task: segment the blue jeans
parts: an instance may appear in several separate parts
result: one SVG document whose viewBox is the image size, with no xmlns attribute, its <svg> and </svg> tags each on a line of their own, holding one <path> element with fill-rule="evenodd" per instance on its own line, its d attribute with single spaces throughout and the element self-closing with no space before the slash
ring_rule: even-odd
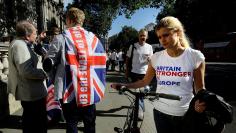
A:
<svg viewBox="0 0 236 133">
<path fill-rule="evenodd" d="M 145 111 L 144 98 L 142 96 L 139 100 L 139 106 L 140 106 L 142 110 L 139 110 L 144 112 L 145 112 Z"/>
<path fill-rule="evenodd" d="M 74 99 L 71 103 L 62 104 L 63 113 L 66 120 L 66 133 L 78 133 L 77 125 L 80 120 L 83 120 L 84 126 L 84 133 L 95 133 L 95 128 L 96 112 L 96 108 L 95 104 L 83 107 L 78 107 Z"/>
<path fill-rule="evenodd" d="M 154 119 L 156 128 L 158 133 L 181 133 L 182 131 L 183 117 L 181 116 L 174 116 L 166 114 L 163 113 L 155 109 L 153 109 Z"/>
<path fill-rule="evenodd" d="M 140 107 L 141 107 L 143 112 L 145 112 L 144 98 L 142 97 L 140 97 L 139 102 Z M 144 87 L 144 92 L 146 93 L 150 91 L 150 87 L 148 85 Z"/>
<path fill-rule="evenodd" d="M 144 78 L 145 74 L 139 74 L 131 72 L 131 78 L 132 82 L 137 82 L 135 81 L 142 80 Z M 139 100 L 139 104 L 142 110 L 138 110 L 140 111 L 144 111 L 143 112 L 145 111 L 144 100 L 142 96 Z"/>
</svg>

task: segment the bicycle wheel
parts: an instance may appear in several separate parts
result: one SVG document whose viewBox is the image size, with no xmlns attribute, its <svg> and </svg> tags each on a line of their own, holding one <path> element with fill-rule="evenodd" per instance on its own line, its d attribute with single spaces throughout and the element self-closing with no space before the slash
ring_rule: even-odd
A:
<svg viewBox="0 0 236 133">
<path fill-rule="evenodd" d="M 124 133 L 130 133 L 131 132 L 132 124 L 133 126 L 134 114 L 134 103 L 132 103 L 130 107 L 129 109 L 128 107 L 127 115 L 125 123 L 123 127 Z"/>
</svg>

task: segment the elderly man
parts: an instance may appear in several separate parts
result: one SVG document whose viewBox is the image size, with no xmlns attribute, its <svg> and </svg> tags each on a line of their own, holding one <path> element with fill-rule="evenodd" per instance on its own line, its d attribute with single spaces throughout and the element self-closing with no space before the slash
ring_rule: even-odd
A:
<svg viewBox="0 0 236 133">
<path fill-rule="evenodd" d="M 26 21 L 19 21 L 16 26 L 16 31 L 17 39 L 13 40 L 9 47 L 9 73 L 8 88 L 9 92 L 13 94 L 16 100 L 20 100 L 23 108 L 23 122 L 22 120 L 23 128 L 23 133 L 47 133 L 47 122 L 46 103 L 45 105 L 47 93 L 46 87 L 44 82 L 46 78 L 46 74 L 42 68 L 41 57 L 34 52 L 31 45 L 35 42 L 37 36 L 36 29 L 30 22 Z"/>
</svg>

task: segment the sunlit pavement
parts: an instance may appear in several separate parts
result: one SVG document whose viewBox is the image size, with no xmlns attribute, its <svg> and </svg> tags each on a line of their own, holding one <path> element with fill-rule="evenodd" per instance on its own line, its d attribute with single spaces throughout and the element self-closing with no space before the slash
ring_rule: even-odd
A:
<svg viewBox="0 0 236 133">
<path fill-rule="evenodd" d="M 124 81 L 124 74 L 116 71 L 114 72 L 108 71 L 107 74 L 107 81 L 105 97 L 97 106 L 96 132 L 99 133 L 115 133 L 114 128 L 115 127 L 123 127 L 123 125 L 125 121 L 127 111 L 130 103 L 128 99 L 123 95 L 119 95 L 116 90 L 110 88 L 110 83 L 116 82 L 120 82 Z M 21 109 L 17 111 L 10 117 L 10 119 L 9 123 L 5 125 L 1 125 L 0 129 L 0 133 L 21 133 L 20 126 L 21 128 L 21 119 L 22 109 Z M 144 120 L 141 129 L 141 133 L 154 133 L 156 132 L 154 124 L 152 111 L 153 107 L 151 103 L 147 99 L 145 102 L 145 108 L 146 110 L 144 116 Z M 231 124 L 227 124 L 224 133 L 235 133 L 236 129 L 236 101 L 231 101 L 233 102 L 229 102 L 234 106 L 234 120 Z M 60 122 L 60 123 L 53 127 L 49 127 L 48 133 L 65 133 L 65 124 L 64 122 Z M 83 126 L 82 122 L 78 124 L 79 133 L 82 133 Z"/>
</svg>

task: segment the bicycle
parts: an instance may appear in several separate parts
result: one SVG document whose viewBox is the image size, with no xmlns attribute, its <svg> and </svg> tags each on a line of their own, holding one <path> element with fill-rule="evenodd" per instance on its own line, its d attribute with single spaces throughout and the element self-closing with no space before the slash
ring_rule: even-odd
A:
<svg viewBox="0 0 236 133">
<path fill-rule="evenodd" d="M 144 97 L 146 98 L 148 96 L 154 96 L 154 98 L 150 98 L 148 99 L 152 101 L 159 98 L 164 98 L 174 100 L 180 100 L 181 98 L 180 96 L 168 94 L 152 92 L 141 92 L 143 91 L 136 92 L 132 91 L 129 89 L 123 86 L 119 86 L 119 88 L 115 88 L 119 91 L 119 94 L 123 94 L 123 93 L 129 97 L 132 97 L 125 92 L 128 92 L 134 96 L 136 97 L 134 98 L 133 99 L 133 103 L 130 99 L 131 103 L 129 110 L 127 111 L 127 115 L 125 123 L 123 127 L 124 128 L 114 127 L 114 131 L 116 131 L 118 133 L 140 133 L 140 131 L 141 125 L 139 128 L 138 123 L 138 119 L 139 105 L 139 101 L 140 97 Z"/>
</svg>

